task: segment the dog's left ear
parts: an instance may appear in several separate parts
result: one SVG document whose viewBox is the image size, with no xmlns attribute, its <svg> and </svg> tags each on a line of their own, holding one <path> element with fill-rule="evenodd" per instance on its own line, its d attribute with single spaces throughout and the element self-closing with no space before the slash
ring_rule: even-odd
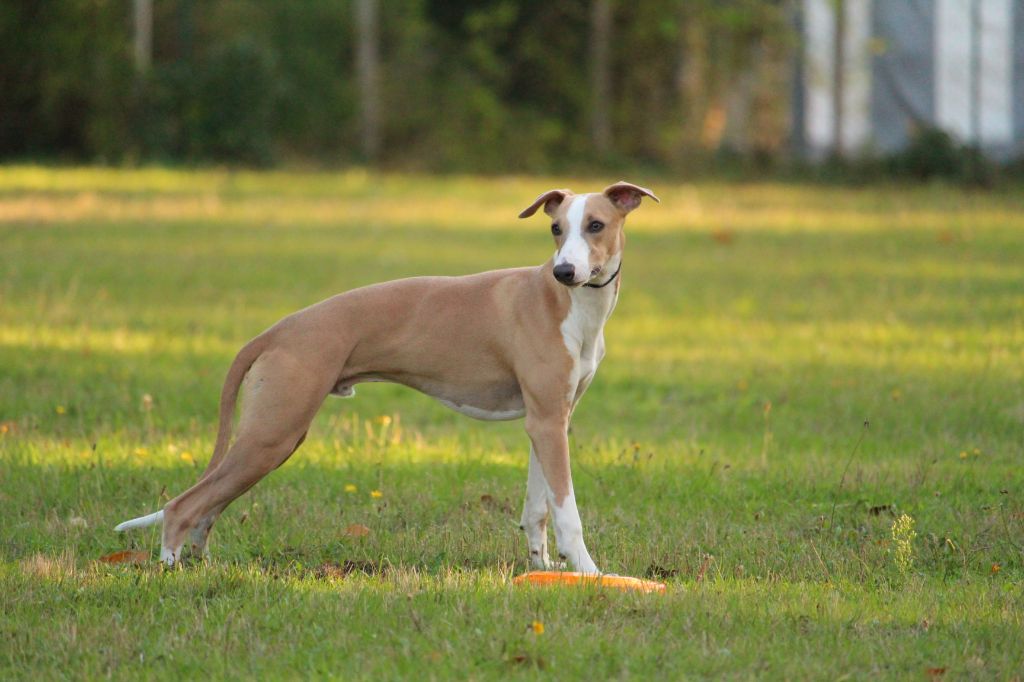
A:
<svg viewBox="0 0 1024 682">
<path fill-rule="evenodd" d="M 639 206 L 643 196 L 647 196 L 659 203 L 661 202 L 651 190 L 624 181 L 620 181 L 604 189 L 603 194 L 620 210 L 625 214 L 633 210 Z"/>
</svg>

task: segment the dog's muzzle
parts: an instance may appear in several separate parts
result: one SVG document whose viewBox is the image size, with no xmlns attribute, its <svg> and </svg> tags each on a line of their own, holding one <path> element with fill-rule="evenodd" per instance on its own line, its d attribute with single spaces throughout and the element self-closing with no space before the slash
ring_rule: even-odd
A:
<svg viewBox="0 0 1024 682">
<path fill-rule="evenodd" d="M 553 271 L 553 275 L 557 281 L 568 286 L 574 284 L 575 274 L 575 266 L 569 263 L 565 263 L 554 266 Z"/>
</svg>

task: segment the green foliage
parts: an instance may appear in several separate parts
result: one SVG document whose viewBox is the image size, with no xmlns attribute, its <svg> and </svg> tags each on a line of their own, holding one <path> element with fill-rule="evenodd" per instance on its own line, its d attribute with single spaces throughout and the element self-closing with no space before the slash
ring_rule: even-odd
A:
<svg viewBox="0 0 1024 682">
<path fill-rule="evenodd" d="M 589 9 L 587 3 L 554 3 L 541 0 L 379 2 L 383 165 L 441 170 L 536 171 L 631 162 L 660 166 L 693 167 L 694 152 L 719 144 L 714 133 L 707 141 L 700 137 L 706 118 L 719 116 L 727 83 L 757 60 L 751 45 L 784 44 L 789 32 L 782 4 L 735 0 L 729 2 L 658 0 L 631 5 L 615 3 L 610 47 L 613 147 L 607 158 L 597 158 L 590 143 Z M 326 0 L 279 2 L 268 0 L 160 0 L 155 3 L 153 62 L 147 73 L 136 73 L 132 62 L 131 3 L 118 0 L 52 0 L 46 3 L 16 0 L 0 7 L 0 158 L 55 157 L 108 162 L 222 162 L 252 165 L 294 160 L 339 165 L 361 162 L 351 3 Z M 708 97 L 679 90 L 682 70 L 691 59 L 699 65 L 688 71 Z M 685 29 L 706 38 L 689 56 L 682 40 Z M 768 145 L 777 152 L 782 142 L 777 134 Z"/>
<path fill-rule="evenodd" d="M 925 127 L 915 131 L 907 148 L 891 157 L 888 164 L 894 174 L 907 176 L 919 180 L 934 179 L 938 178 L 962 182 L 974 185 L 991 185 L 994 178 L 994 168 L 977 147 L 959 144 L 948 132 L 932 127 Z"/>
</svg>

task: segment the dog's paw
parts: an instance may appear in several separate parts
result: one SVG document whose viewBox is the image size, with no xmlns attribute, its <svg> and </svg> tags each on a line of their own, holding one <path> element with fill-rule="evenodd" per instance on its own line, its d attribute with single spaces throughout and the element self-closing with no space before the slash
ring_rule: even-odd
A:
<svg viewBox="0 0 1024 682">
<path fill-rule="evenodd" d="M 550 571 L 563 571 L 567 569 L 567 563 L 563 561 L 554 561 L 547 557 L 539 558 L 534 557 L 532 564 L 535 569 Z"/>
</svg>

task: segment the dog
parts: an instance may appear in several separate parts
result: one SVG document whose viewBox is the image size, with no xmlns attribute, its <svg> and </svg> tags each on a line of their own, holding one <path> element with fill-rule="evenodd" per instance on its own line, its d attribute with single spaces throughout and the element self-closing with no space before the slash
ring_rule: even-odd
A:
<svg viewBox="0 0 1024 682">
<path fill-rule="evenodd" d="M 521 521 L 533 566 L 543 569 L 562 568 L 567 561 L 577 572 L 600 573 L 586 547 L 571 478 L 567 432 L 574 409 L 591 382 L 605 353 L 603 329 L 615 306 L 621 286 L 625 219 L 646 197 L 659 201 L 650 189 L 619 181 L 598 193 L 576 194 L 566 189 L 548 190 L 518 215 L 531 218 L 541 207 L 550 218 L 556 253 L 541 266 L 492 271 L 460 277 L 414 277 L 347 291 L 286 317 L 245 345 L 231 363 L 220 397 L 218 432 L 211 460 L 197 483 L 154 513 L 118 524 L 119 531 L 163 523 L 160 559 L 170 567 L 180 561 L 187 540 L 193 555 L 208 556 L 207 543 L 213 523 L 228 505 L 289 458 L 304 440 L 311 422 L 327 395 L 353 396 L 356 383 L 395 382 L 423 392 L 456 411 L 480 420 L 524 419 L 530 446 L 526 496 Z M 243 379 L 247 387 L 234 442 L 230 443 L 235 404 Z M 547 518 L 552 515 L 560 562 L 551 562 L 547 542 Z"/>
</svg>

